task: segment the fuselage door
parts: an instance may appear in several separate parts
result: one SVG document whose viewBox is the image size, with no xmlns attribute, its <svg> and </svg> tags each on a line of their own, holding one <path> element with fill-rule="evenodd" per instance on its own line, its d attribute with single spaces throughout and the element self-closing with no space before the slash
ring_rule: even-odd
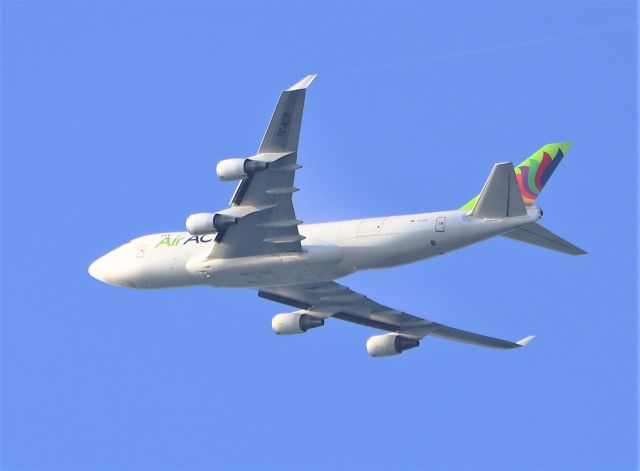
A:
<svg viewBox="0 0 640 471">
<path fill-rule="evenodd" d="M 445 231 L 445 227 L 446 217 L 438 217 L 436 220 L 435 231 L 438 232 L 443 232 Z"/>
<path fill-rule="evenodd" d="M 138 246 L 136 254 L 136 258 L 143 258 L 146 250 L 146 244 L 143 244 Z"/>
<path fill-rule="evenodd" d="M 359 222 L 357 229 L 356 237 L 373 236 L 379 235 L 385 220 L 385 218 L 370 218 L 368 219 L 364 219 Z"/>
</svg>

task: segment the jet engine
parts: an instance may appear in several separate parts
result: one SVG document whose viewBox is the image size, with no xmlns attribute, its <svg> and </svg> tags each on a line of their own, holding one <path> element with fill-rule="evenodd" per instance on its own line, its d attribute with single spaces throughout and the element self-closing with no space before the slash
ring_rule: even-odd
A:
<svg viewBox="0 0 640 471">
<path fill-rule="evenodd" d="M 189 216 L 186 221 L 186 228 L 191 235 L 200 235 L 211 234 L 224 231 L 232 225 L 237 223 L 237 218 L 226 214 L 210 213 L 198 213 Z"/>
<path fill-rule="evenodd" d="M 226 181 L 241 180 L 254 175 L 258 172 L 268 168 L 268 163 L 266 162 L 244 158 L 233 158 L 220 161 L 216 167 L 216 171 L 217 175 L 221 181 Z"/>
<path fill-rule="evenodd" d="M 373 357 L 397 355 L 406 350 L 419 346 L 419 340 L 416 338 L 415 338 L 392 333 L 389 334 L 374 336 L 368 339 L 366 343 L 366 347 L 369 355 Z"/>
<path fill-rule="evenodd" d="M 310 329 L 322 326 L 324 325 L 324 319 L 307 314 L 304 311 L 300 312 L 278 314 L 272 318 L 272 330 L 278 335 L 287 335 L 301 333 L 305 332 Z"/>
</svg>

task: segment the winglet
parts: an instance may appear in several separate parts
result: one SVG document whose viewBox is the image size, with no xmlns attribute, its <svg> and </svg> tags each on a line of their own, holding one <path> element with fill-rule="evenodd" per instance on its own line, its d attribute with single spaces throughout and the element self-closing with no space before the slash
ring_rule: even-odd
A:
<svg viewBox="0 0 640 471">
<path fill-rule="evenodd" d="M 519 346 L 523 347 L 530 343 L 531 341 L 535 339 L 535 335 L 530 335 L 516 342 Z"/>
<path fill-rule="evenodd" d="M 290 87 L 285 91 L 293 91 L 297 90 L 306 89 L 313 81 L 316 78 L 317 74 L 311 74 L 309 75 L 308 75 L 298 82 Z"/>
</svg>

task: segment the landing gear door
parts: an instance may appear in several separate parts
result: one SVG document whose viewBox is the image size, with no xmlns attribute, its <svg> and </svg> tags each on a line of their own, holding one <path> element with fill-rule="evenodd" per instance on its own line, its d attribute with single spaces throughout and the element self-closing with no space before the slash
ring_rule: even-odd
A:
<svg viewBox="0 0 640 471">
<path fill-rule="evenodd" d="M 436 220 L 435 231 L 438 232 L 443 232 L 445 231 L 445 227 L 446 217 L 438 217 Z"/>
</svg>

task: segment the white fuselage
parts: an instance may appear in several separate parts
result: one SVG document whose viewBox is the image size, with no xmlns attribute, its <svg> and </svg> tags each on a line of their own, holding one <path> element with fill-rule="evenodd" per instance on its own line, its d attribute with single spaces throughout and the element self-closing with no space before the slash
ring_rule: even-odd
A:
<svg viewBox="0 0 640 471">
<path fill-rule="evenodd" d="M 301 225 L 298 232 L 306 238 L 302 241 L 303 252 L 226 259 L 216 258 L 214 235 L 194 236 L 186 232 L 176 232 L 147 235 L 128 242 L 95 261 L 88 270 L 93 276 L 107 283 L 134 288 L 162 288 L 195 285 L 207 285 L 221 287 L 248 287 L 255 288 L 335 280 L 358 271 L 396 266 L 440 255 L 510 231 L 539 219 L 543 213 L 537 206 L 530 206 L 526 216 L 497 219 L 480 219 L 467 216 L 465 211 L 450 211 Z"/>
</svg>

